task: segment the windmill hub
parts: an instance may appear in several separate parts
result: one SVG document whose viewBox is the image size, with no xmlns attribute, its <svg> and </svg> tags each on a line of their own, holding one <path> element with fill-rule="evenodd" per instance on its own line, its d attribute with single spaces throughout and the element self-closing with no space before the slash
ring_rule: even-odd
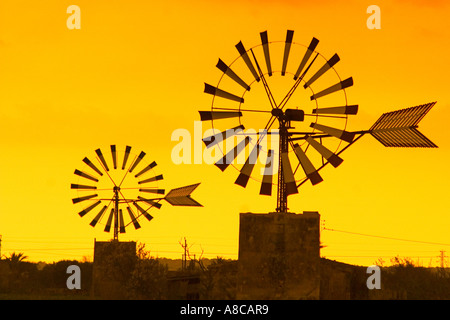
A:
<svg viewBox="0 0 450 320">
<path fill-rule="evenodd" d="M 272 116 L 277 117 L 279 120 L 284 121 L 300 121 L 300 122 L 304 121 L 304 112 L 303 110 L 295 109 L 286 109 L 284 113 L 281 108 L 273 108 L 271 112 Z"/>
<path fill-rule="evenodd" d="M 114 186 L 113 190 L 114 192 L 115 193 L 120 192 L 120 187 L 118 186 Z"/>
</svg>

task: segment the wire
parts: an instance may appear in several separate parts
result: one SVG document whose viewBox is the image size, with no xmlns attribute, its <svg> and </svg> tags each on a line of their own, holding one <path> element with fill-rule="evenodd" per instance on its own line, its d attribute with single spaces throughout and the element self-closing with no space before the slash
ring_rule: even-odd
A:
<svg viewBox="0 0 450 320">
<path fill-rule="evenodd" d="M 419 243 L 436 245 L 449 246 L 450 246 L 450 244 L 433 242 L 414 240 L 397 238 L 384 236 L 373 235 L 360 233 L 347 231 L 341 230 L 331 229 L 324 227 L 323 230 L 338 232 L 356 235 L 386 239 L 391 240 L 402 241 Z"/>
</svg>

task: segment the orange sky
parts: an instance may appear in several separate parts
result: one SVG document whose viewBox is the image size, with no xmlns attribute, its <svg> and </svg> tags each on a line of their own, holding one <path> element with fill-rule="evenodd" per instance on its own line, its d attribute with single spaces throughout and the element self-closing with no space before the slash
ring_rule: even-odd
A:
<svg viewBox="0 0 450 320">
<path fill-rule="evenodd" d="M 143 150 L 158 163 L 158 171 L 163 174 L 165 189 L 202 182 L 192 196 L 203 204 L 204 208 L 178 208 L 165 204 L 152 222 L 142 221 L 142 230 L 127 232 L 121 239 L 145 242 L 154 255 L 180 258 L 182 250 L 177 241 L 186 236 L 194 254 L 204 250 L 204 256 L 237 258 L 239 219 L 239 212 L 269 212 L 275 209 L 277 199 L 258 196 L 259 184 L 251 180 L 246 190 L 233 184 L 238 172 L 230 170 L 222 173 L 215 167 L 204 164 L 176 165 L 171 161 L 171 150 L 177 143 L 170 140 L 172 132 L 179 128 L 193 129 L 199 110 L 209 110 L 212 97 L 203 93 L 203 82 L 216 84 L 221 74 L 215 67 L 219 57 L 228 63 L 238 57 L 234 45 L 241 40 L 249 47 L 259 44 L 259 33 L 267 29 L 272 40 L 284 40 L 287 29 L 295 30 L 294 41 L 307 45 L 313 36 L 320 40 L 320 53 L 328 58 L 337 52 L 341 59 L 336 69 L 343 78 L 352 76 L 355 83 L 348 91 L 349 104 L 360 105 L 358 114 L 349 121 L 348 130 L 368 129 L 382 113 L 435 101 L 439 101 L 420 124 L 420 131 L 438 145 L 439 149 L 399 149 L 385 148 L 370 136 L 364 137 L 342 155 L 344 162 L 338 169 L 327 167 L 321 172 L 324 181 L 317 186 L 303 185 L 298 195 L 289 197 L 289 207 L 294 212 L 319 211 L 327 228 L 397 238 L 450 244 L 449 223 L 450 136 L 446 124 L 450 116 L 450 96 L 448 88 L 450 23 L 447 16 L 449 5 L 444 1 L 313 1 L 174 1 L 157 3 L 138 1 L 48 1 L 44 2 L 4 0 L 0 4 L 0 127 L 2 156 L 0 160 L 0 233 L 2 237 L 2 254 L 23 251 L 33 261 L 92 257 L 93 239 L 106 240 L 112 236 L 89 226 L 90 219 L 80 218 L 71 200 L 73 193 L 69 187 L 74 181 L 73 171 L 82 164 L 82 159 L 98 148 L 107 149 L 111 143 Z M 380 256 L 386 261 L 395 256 L 411 257 L 426 265 L 435 264 L 440 250 L 449 250 L 449 246 L 414 243 L 359 236 L 324 230 L 321 236 L 323 256 L 350 263 L 371 264 Z M 81 8 L 81 30 L 70 30 L 66 27 L 67 7 L 75 3 Z M 381 30 L 368 30 L 366 7 L 376 3 L 381 9 Z"/>
</svg>

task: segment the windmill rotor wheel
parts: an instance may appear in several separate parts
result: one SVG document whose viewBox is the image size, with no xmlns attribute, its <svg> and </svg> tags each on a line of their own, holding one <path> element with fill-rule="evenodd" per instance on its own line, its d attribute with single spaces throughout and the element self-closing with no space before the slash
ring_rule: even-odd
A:
<svg viewBox="0 0 450 320">
<path fill-rule="evenodd" d="M 121 149 L 112 144 L 107 150 L 96 149 L 92 156 L 88 156 L 83 159 L 83 167 L 74 171 L 77 181 L 71 184 L 71 188 L 76 194 L 72 199 L 73 204 L 78 207 L 77 211 L 80 217 L 90 216 L 90 226 L 104 225 L 104 232 L 114 232 L 113 240 L 118 240 L 119 233 L 125 233 L 127 228 L 132 224 L 135 230 L 141 228 L 142 216 L 150 222 L 154 217 L 148 212 L 152 208 L 161 208 L 161 202 L 164 198 L 165 190 L 160 187 L 160 181 L 163 180 L 163 175 L 156 172 L 156 161 L 147 161 L 146 153 L 142 151 L 135 154 L 130 146 Z"/>
<path fill-rule="evenodd" d="M 211 122 L 211 135 L 203 139 L 206 148 L 217 148 L 221 156 L 215 164 L 222 172 L 231 165 L 239 172 L 235 183 L 245 188 L 249 180 L 260 181 L 260 195 L 272 195 L 272 187 L 277 185 L 277 211 L 285 212 L 287 208 L 287 196 L 298 192 L 298 187 L 308 180 L 315 185 L 323 180 L 319 172 L 328 162 L 334 167 L 339 166 L 343 161 L 338 154 L 345 146 L 353 141 L 355 134 L 347 131 L 347 124 L 350 117 L 357 114 L 358 105 L 349 105 L 346 90 L 353 85 L 353 78 L 340 78 L 335 66 L 341 60 L 337 54 L 328 58 L 316 51 L 319 41 L 314 37 L 308 45 L 302 45 L 293 41 L 294 32 L 288 29 L 285 41 L 270 42 L 266 31 L 260 33 L 260 44 L 246 49 L 241 41 L 236 46 L 239 56 L 229 64 L 219 59 L 216 66 L 222 73 L 217 85 L 205 84 L 204 92 L 213 96 L 210 111 L 199 111 L 201 120 Z"/>
</svg>

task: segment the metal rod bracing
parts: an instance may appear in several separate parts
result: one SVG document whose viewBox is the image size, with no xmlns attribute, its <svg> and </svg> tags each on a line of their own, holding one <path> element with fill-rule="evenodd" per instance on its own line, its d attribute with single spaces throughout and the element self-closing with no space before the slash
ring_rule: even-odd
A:
<svg viewBox="0 0 450 320">
<path fill-rule="evenodd" d="M 370 133 L 370 130 L 365 130 L 367 131 L 362 131 L 354 132 L 352 133 L 359 134 L 359 136 L 337 153 L 335 154 L 338 156 L 353 144 L 357 141 L 363 136 L 367 133 Z M 330 161 L 326 161 L 322 166 L 317 169 L 317 171 L 319 171 L 326 166 L 329 162 Z M 306 178 L 298 184 L 297 187 L 299 187 L 305 183 L 308 179 Z"/>
</svg>

